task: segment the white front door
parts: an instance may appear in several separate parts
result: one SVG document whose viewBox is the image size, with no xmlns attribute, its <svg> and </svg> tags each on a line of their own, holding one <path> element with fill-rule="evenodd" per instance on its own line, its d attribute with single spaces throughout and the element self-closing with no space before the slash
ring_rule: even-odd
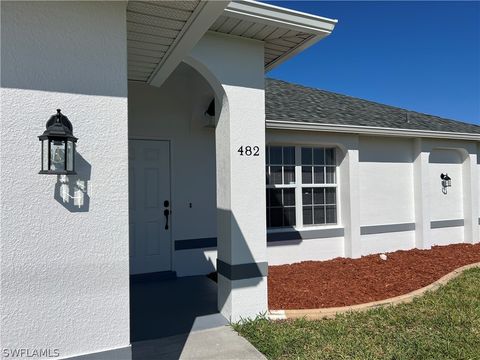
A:
<svg viewBox="0 0 480 360">
<path fill-rule="evenodd" d="M 166 210 L 170 211 L 170 180 L 169 141 L 130 140 L 129 145 L 129 199 L 130 205 L 129 209 L 130 227 L 130 274 L 138 274 L 165 271 L 171 271 L 171 235 L 170 216 L 166 214 Z"/>
</svg>

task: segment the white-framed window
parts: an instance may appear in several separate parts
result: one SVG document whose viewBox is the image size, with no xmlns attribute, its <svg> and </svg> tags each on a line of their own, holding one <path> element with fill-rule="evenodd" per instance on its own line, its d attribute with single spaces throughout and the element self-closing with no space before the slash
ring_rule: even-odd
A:
<svg viewBox="0 0 480 360">
<path fill-rule="evenodd" d="M 266 166 L 267 228 L 300 227 L 316 226 L 337 224 L 337 195 L 336 152 L 334 147 L 270 145 L 266 149 Z"/>
</svg>

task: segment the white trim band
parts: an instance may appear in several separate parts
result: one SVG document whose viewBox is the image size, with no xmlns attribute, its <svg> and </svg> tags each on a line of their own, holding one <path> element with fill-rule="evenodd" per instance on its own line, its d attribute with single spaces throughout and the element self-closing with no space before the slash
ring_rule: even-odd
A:
<svg viewBox="0 0 480 360">
<path fill-rule="evenodd" d="M 411 129 L 389 128 L 364 126 L 331 124 L 290 121 L 284 121 L 266 120 L 266 128 L 269 129 L 295 130 L 304 131 L 319 131 L 326 132 L 349 133 L 354 133 L 372 135 L 394 136 L 403 137 L 413 137 L 436 138 L 454 139 L 480 141 L 480 134 L 436 131 Z"/>
</svg>

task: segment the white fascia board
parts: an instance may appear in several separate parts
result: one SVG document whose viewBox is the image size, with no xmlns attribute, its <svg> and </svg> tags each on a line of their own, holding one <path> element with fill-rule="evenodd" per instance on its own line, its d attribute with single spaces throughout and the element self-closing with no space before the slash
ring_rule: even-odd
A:
<svg viewBox="0 0 480 360">
<path fill-rule="evenodd" d="M 183 29 L 170 47 L 160 63 L 156 67 L 147 81 L 148 84 L 155 86 L 160 87 L 163 83 L 208 30 L 211 26 L 222 14 L 224 10 L 231 1 L 217 0 L 215 1 L 201 1 L 191 16 L 187 21 Z"/>
<path fill-rule="evenodd" d="M 268 64 L 265 68 L 266 72 L 294 56 L 332 33 L 338 20 L 332 19 L 271 5 L 249 0 L 230 2 L 223 15 L 255 23 L 278 27 L 310 34 L 310 38 L 302 42 L 278 58 Z"/>
<path fill-rule="evenodd" d="M 467 140 L 480 142 L 480 134 L 433 131 L 426 130 L 406 129 L 389 128 L 375 127 L 331 124 L 313 123 L 289 121 L 282 121 L 266 120 L 266 128 L 269 129 L 294 130 L 303 131 L 320 131 L 325 132 L 348 133 L 383 136 L 407 137 L 414 138 L 427 138 L 450 139 Z"/>
<path fill-rule="evenodd" d="M 331 19 L 280 7 L 249 0 L 231 2 L 224 11 L 224 16 L 232 17 L 256 23 L 261 23 L 267 25 L 275 26 L 312 34 L 323 34 L 324 36 L 330 34 L 338 21 L 334 19 Z"/>
<path fill-rule="evenodd" d="M 297 46 L 286 52 L 281 56 L 272 61 L 265 66 L 265 72 L 269 71 L 280 64 L 293 57 L 304 50 L 312 46 L 319 41 L 330 34 L 319 34 L 312 37 L 302 42 Z"/>
</svg>

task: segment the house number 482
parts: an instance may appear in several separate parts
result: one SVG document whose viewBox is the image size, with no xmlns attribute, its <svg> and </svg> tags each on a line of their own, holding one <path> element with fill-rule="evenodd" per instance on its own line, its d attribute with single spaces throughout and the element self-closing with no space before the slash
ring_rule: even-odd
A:
<svg viewBox="0 0 480 360">
<path fill-rule="evenodd" d="M 259 156 L 259 146 L 241 146 L 237 151 L 240 155 L 241 156 Z"/>
</svg>

